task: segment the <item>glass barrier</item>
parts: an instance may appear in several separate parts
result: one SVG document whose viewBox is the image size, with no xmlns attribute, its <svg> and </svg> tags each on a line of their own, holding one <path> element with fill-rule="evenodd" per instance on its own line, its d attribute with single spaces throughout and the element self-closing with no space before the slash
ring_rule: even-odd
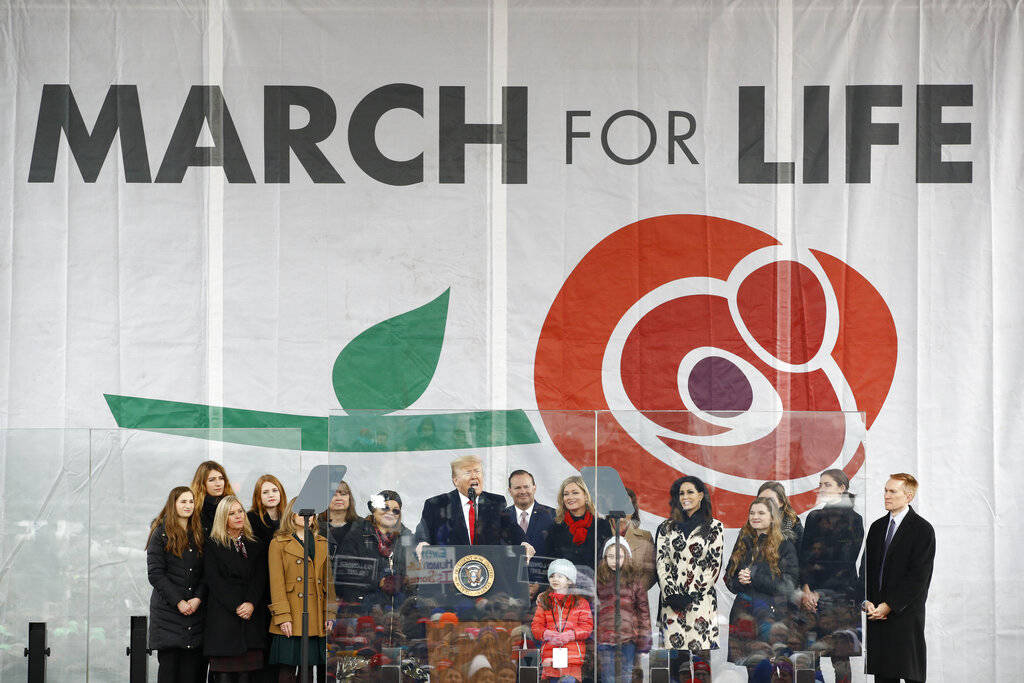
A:
<svg viewBox="0 0 1024 683">
<path fill-rule="evenodd" d="M 28 621 L 48 622 L 50 680 L 127 680 L 128 617 L 149 614 L 153 590 L 147 575 L 146 538 L 173 485 L 188 485 L 201 462 L 220 462 L 245 510 L 252 506 L 257 478 L 270 472 L 291 501 L 316 464 L 344 465 L 344 481 L 324 481 L 318 527 L 329 555 L 329 575 L 320 576 L 324 603 L 309 609 L 314 654 L 332 679 L 429 681 L 530 680 L 566 673 L 583 681 L 738 680 L 863 680 L 862 623 L 856 569 L 865 527 L 866 477 L 863 416 L 857 413 L 405 411 L 401 414 L 359 412 L 330 414 L 325 435 L 303 446 L 301 430 L 7 430 L 2 433 L 0 571 L 0 680 L 22 680 Z M 752 502 L 764 491 L 790 514 Z M 303 594 L 297 583 L 282 583 L 288 601 Z M 269 589 L 261 599 L 259 618 L 269 621 Z M 688 514 L 710 502 L 711 521 Z M 157 660 L 149 659 L 149 680 L 156 681 Z"/>
<path fill-rule="evenodd" d="M 299 429 L 252 430 L 222 429 L 153 432 L 129 430 L 62 430 L 10 429 L 2 433 L 2 535 L 0 541 L 0 619 L 4 647 L 0 648 L 0 680 L 25 680 L 26 660 L 22 655 L 29 621 L 46 621 L 50 654 L 46 662 L 47 680 L 102 681 L 128 680 L 129 660 L 125 655 L 131 615 L 151 616 L 152 586 L 148 575 L 146 547 L 152 521 L 161 512 L 173 487 L 190 485 L 199 464 L 210 459 L 219 462 L 228 474 L 228 482 L 246 510 L 251 507 L 256 479 L 265 473 L 274 473 L 289 496 L 297 492 L 316 457 L 302 453 Z M 149 658 L 148 680 L 157 681 L 157 657 Z"/>
<path fill-rule="evenodd" d="M 865 427 L 860 413 L 523 412 L 519 414 L 406 411 L 400 416 L 375 413 L 333 414 L 330 429 L 330 463 L 347 466 L 346 482 L 362 518 L 352 526 L 364 538 L 334 545 L 335 582 L 339 598 L 338 619 L 328 643 L 328 675 L 375 681 L 397 667 L 409 678 L 467 682 L 487 668 L 501 681 L 571 672 L 584 680 L 617 680 L 635 679 L 662 680 L 742 680 L 750 676 L 864 680 L 857 561 L 863 538 L 864 500 L 862 494 Z M 670 494 L 683 471 L 700 479 L 712 512 L 712 549 L 692 557 L 689 525 L 664 519 L 702 497 L 684 482 L 682 500 Z M 545 597 L 556 560 L 570 576 L 581 638 L 557 637 L 559 613 Z M 788 513 L 771 522 L 775 512 L 756 504 L 754 524 L 778 527 L 779 535 L 766 560 L 748 523 L 752 503 L 765 482 Z M 402 531 L 392 552 L 376 544 L 392 519 L 384 508 L 396 506 L 390 490 L 400 497 Z M 564 517 L 567 505 L 583 514 L 591 503 L 597 518 L 590 528 L 581 527 L 578 546 Z M 472 483 L 483 541 L 466 539 L 468 511 L 460 508 Z M 674 590 L 672 600 L 688 618 L 682 623 L 664 596 Z M 490 525 L 487 517 L 501 507 L 504 520 Z M 615 498 L 619 480 L 633 498 Z M 530 542 L 531 558 L 515 542 Z M 819 495 L 823 471 L 830 483 Z M 582 487 L 569 478 L 585 473 Z M 607 514 L 620 511 L 614 527 Z M 560 501 L 563 523 L 554 520 Z M 580 612 L 585 599 L 589 626 Z M 557 649 L 565 661 L 551 661 Z"/>
<path fill-rule="evenodd" d="M 783 412 L 659 412 L 607 411 L 597 415 L 596 452 L 598 463 L 614 468 L 633 491 L 644 514 L 622 524 L 629 560 L 619 574 L 619 606 L 628 605 L 628 617 L 615 626 L 615 587 L 598 573 L 598 603 L 613 608 L 598 610 L 599 680 L 631 680 L 634 667 L 649 676 L 658 671 L 674 680 L 812 680 L 819 670 L 824 680 L 863 680 L 861 614 L 857 564 L 864 534 L 864 421 L 861 413 Z M 606 556 L 604 576 L 607 580 L 614 559 Z M 753 502 L 761 496 L 771 499 L 768 504 Z M 642 588 L 649 598 L 642 607 Z"/>
<path fill-rule="evenodd" d="M 46 667 L 53 680 L 85 680 L 90 633 L 87 607 L 89 603 L 90 505 L 90 436 L 88 430 L 14 430 L 3 430 L 0 476 L 2 480 L 0 542 L 0 638 L 0 680 L 25 680 L 26 662 L 22 651 L 27 644 L 28 622 L 47 622 L 47 643 L 51 651 Z"/>
</svg>

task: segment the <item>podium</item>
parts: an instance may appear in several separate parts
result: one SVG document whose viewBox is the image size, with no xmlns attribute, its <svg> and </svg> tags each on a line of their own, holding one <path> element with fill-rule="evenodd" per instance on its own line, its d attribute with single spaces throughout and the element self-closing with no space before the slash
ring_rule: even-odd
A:
<svg viewBox="0 0 1024 683">
<path fill-rule="evenodd" d="M 519 660 L 513 657 L 514 650 L 522 645 L 524 629 L 529 629 L 533 614 L 529 593 L 529 572 L 523 546 L 428 546 L 423 548 L 420 559 L 409 562 L 408 575 L 414 581 L 418 612 L 431 617 L 426 632 L 429 661 L 433 671 L 443 678 L 445 670 L 459 671 L 464 677 L 482 654 L 498 680 L 516 680 Z"/>
<path fill-rule="evenodd" d="M 473 616 L 478 621 L 487 621 L 496 604 L 503 608 L 500 616 L 504 622 L 521 617 L 525 620 L 532 619 L 529 591 L 529 577 L 523 546 L 492 546 L 425 546 L 418 561 L 413 555 L 407 566 L 407 575 L 416 588 L 415 592 L 420 611 L 449 612 L 464 616 Z"/>
</svg>

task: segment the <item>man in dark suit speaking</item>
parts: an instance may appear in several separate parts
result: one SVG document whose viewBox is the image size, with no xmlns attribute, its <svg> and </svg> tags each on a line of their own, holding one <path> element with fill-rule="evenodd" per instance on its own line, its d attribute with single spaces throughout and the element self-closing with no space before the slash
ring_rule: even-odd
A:
<svg viewBox="0 0 1024 683">
<path fill-rule="evenodd" d="M 502 512 L 505 506 L 504 496 L 481 491 L 484 475 L 482 461 L 475 455 L 466 455 L 451 462 L 451 474 L 455 490 L 429 498 L 425 501 L 420 521 L 416 530 L 417 554 L 424 545 L 511 545 L 522 544 L 527 547 L 527 554 L 532 556 L 534 548 L 525 542 L 525 536 L 519 526 L 510 522 Z"/>
<path fill-rule="evenodd" d="M 517 524 L 524 532 L 526 541 L 535 548 L 544 548 L 548 532 L 554 524 L 555 509 L 535 501 L 536 486 L 534 477 L 529 471 L 519 469 L 512 472 L 508 480 L 509 492 L 514 504 L 504 509 L 504 514 L 510 523 Z"/>
<path fill-rule="evenodd" d="M 924 682 L 926 677 L 925 604 L 932 574 L 935 551 L 935 535 L 932 526 L 909 506 L 916 494 L 918 482 L 911 474 L 898 473 L 890 476 L 885 486 L 884 503 L 888 514 L 873 523 L 868 533 L 860 568 L 860 578 L 866 592 L 863 608 L 867 614 L 866 655 L 865 672 L 874 674 L 876 683 L 897 683 L 902 677 L 907 683 Z"/>
</svg>

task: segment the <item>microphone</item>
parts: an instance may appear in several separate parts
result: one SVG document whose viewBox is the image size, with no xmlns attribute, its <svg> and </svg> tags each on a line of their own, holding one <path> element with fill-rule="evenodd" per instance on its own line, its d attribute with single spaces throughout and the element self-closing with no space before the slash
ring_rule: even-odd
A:
<svg viewBox="0 0 1024 683">
<path fill-rule="evenodd" d="M 472 484 L 467 491 L 467 497 L 475 503 L 475 499 L 477 495 L 475 488 Z"/>
</svg>

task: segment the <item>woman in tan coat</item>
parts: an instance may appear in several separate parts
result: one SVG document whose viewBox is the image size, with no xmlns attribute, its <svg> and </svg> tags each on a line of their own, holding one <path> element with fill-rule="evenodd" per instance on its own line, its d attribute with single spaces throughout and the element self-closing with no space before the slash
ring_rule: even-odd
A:
<svg viewBox="0 0 1024 683">
<path fill-rule="evenodd" d="M 278 666 L 278 683 L 291 683 L 297 680 L 297 670 L 301 663 L 301 636 L 303 604 L 303 576 L 304 562 L 308 562 L 309 665 L 316 668 L 318 682 L 325 682 L 326 650 L 326 634 L 332 628 L 329 619 L 336 603 L 328 558 L 328 544 L 326 538 L 319 535 L 316 517 L 310 519 L 310 529 L 314 544 L 303 553 L 304 518 L 293 512 L 293 501 L 289 501 L 280 521 L 280 527 L 270 544 L 268 552 L 271 603 L 270 607 L 272 640 L 269 661 L 272 666 Z"/>
</svg>

